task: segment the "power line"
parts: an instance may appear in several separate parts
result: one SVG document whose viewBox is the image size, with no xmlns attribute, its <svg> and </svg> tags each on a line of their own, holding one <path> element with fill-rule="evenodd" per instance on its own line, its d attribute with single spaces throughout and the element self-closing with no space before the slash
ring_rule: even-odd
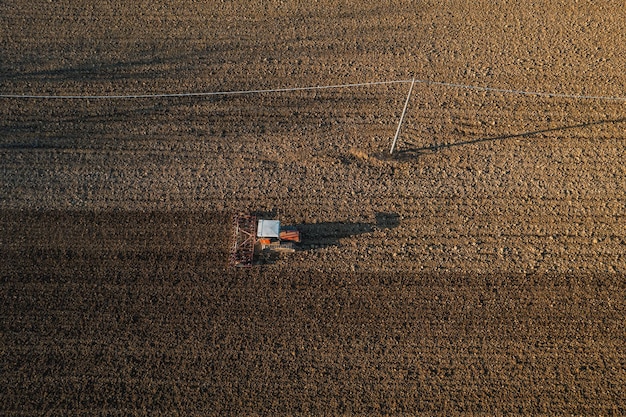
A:
<svg viewBox="0 0 626 417">
<path fill-rule="evenodd" d="M 507 89 L 460 84 L 445 82 L 440 82 L 424 80 L 415 80 L 417 82 L 448 87 L 493 92 L 497 92 L 507 94 L 525 95 L 558 98 L 580 99 L 591 100 L 618 101 L 626 101 L 626 97 L 612 96 L 584 95 L 568 94 L 562 93 L 540 92 L 529 91 L 523 90 Z"/>
<path fill-rule="evenodd" d="M 0 94 L 0 98 L 46 99 L 129 99 L 152 98 L 200 97 L 213 96 L 239 95 L 269 93 L 290 92 L 312 90 L 334 89 L 356 87 L 360 87 L 403 83 L 407 82 L 407 80 L 394 80 L 390 81 L 384 81 L 346 84 L 312 86 L 300 87 L 266 89 L 246 90 L 207 92 L 169 93 L 143 94 L 117 95 L 29 95 L 7 94 Z"/>
<path fill-rule="evenodd" d="M 0 98 L 9 99 L 45 99 L 68 100 L 89 100 L 112 99 L 143 99 L 189 97 L 201 97 L 274 93 L 348 88 L 407 83 L 416 83 L 462 89 L 520 95 L 584 100 L 621 101 L 626 102 L 626 97 L 612 96 L 565 94 L 565 93 L 542 92 L 479 86 L 455 83 L 434 81 L 422 79 L 405 79 L 403 80 L 394 80 L 370 82 L 312 86 L 246 90 L 206 92 L 171 93 L 102 95 L 56 95 L 0 94 Z"/>
</svg>

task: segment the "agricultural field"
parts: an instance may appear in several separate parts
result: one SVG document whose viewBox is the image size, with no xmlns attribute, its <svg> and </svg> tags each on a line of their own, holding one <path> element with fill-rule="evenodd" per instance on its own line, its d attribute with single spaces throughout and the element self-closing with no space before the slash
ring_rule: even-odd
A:
<svg viewBox="0 0 626 417">
<path fill-rule="evenodd" d="M 626 413 L 626 179 L 626 12 L 621 1 L 380 1 L 372 3 L 334 0 L 299 1 L 48 1 L 6 0 L 0 6 L 0 415 L 77 415 L 620 415 Z M 249 269 L 228 268 L 232 213 L 272 214 L 303 232 L 302 250 Z M 412 78 L 416 79 L 394 155 L 389 152 Z"/>
</svg>

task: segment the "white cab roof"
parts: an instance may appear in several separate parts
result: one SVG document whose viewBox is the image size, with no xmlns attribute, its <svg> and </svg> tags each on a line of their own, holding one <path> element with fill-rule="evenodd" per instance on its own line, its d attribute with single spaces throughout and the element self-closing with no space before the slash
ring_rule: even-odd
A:
<svg viewBox="0 0 626 417">
<path fill-rule="evenodd" d="M 259 219 L 258 222 L 257 233 L 257 237 L 264 238 L 279 238 L 280 232 L 280 221 L 276 220 L 269 220 Z"/>
</svg>

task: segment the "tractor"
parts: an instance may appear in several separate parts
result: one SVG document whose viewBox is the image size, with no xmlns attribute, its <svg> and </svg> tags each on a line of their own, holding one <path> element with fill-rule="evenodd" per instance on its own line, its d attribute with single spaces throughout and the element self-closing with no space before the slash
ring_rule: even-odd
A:
<svg viewBox="0 0 626 417">
<path fill-rule="evenodd" d="M 300 232 L 294 227 L 282 227 L 279 220 L 259 219 L 254 215 L 246 214 L 238 214 L 233 217 L 233 240 L 231 246 L 230 265 L 237 267 L 249 267 L 255 264 L 255 262 L 262 262 L 274 258 L 277 254 L 284 253 L 291 253 L 296 251 L 297 245 L 301 240 Z"/>
</svg>

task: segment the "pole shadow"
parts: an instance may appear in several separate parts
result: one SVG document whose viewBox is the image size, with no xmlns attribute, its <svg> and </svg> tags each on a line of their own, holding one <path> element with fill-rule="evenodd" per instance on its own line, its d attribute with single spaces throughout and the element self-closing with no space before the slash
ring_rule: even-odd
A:
<svg viewBox="0 0 626 417">
<path fill-rule="evenodd" d="M 607 124 L 617 124 L 626 122 L 626 118 L 605 120 L 583 123 L 572 125 L 543 129 L 515 134 L 510 134 L 493 137 L 479 138 L 477 139 L 451 143 L 438 144 L 421 147 L 412 147 L 401 149 L 396 152 L 396 159 L 404 160 L 408 159 L 417 158 L 424 154 L 438 151 L 444 149 L 471 145 L 480 143 L 502 141 L 510 139 L 530 137 L 538 134 L 577 129 Z"/>
</svg>

